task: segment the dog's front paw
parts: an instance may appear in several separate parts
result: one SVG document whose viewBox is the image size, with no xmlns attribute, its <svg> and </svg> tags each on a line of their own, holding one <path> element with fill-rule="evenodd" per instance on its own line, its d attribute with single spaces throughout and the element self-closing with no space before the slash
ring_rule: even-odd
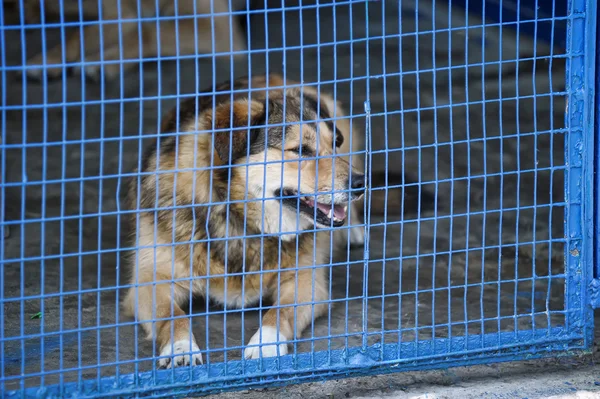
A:
<svg viewBox="0 0 600 399">
<path fill-rule="evenodd" d="M 262 357 L 274 357 L 278 355 L 282 356 L 288 353 L 286 338 L 283 334 L 277 332 L 275 328 L 267 326 L 264 326 L 255 333 L 248 343 L 248 347 L 244 350 L 244 357 L 247 359 L 258 359 L 261 355 L 262 351 Z M 280 344 L 273 344 L 277 342 Z M 279 348 L 279 354 L 278 351 L 278 346 Z"/>
<path fill-rule="evenodd" d="M 362 209 L 355 203 L 353 203 L 350 210 L 351 214 L 350 213 L 349 228 L 349 243 L 351 247 L 357 247 L 365 245 L 365 228 L 364 224 L 359 215 L 362 213 Z"/>
<path fill-rule="evenodd" d="M 92 82 L 99 83 L 103 75 L 105 81 L 111 81 L 116 79 L 120 74 L 120 68 L 118 64 L 111 63 L 107 63 L 103 65 L 99 63 L 88 63 L 81 68 L 79 67 L 75 68 L 75 74 L 83 73 L 86 77 L 86 78 Z"/>
<path fill-rule="evenodd" d="M 63 68 L 59 66 L 60 67 L 49 67 L 46 65 L 55 64 L 59 64 L 62 62 L 59 60 L 55 60 L 49 57 L 45 58 L 40 54 L 33 57 L 27 61 L 27 68 L 24 74 L 25 77 L 32 80 L 42 80 L 45 75 L 49 80 L 53 80 L 58 78 L 62 76 L 63 72 Z"/>
<path fill-rule="evenodd" d="M 359 246 L 363 246 L 365 243 L 365 235 L 364 228 L 365 227 L 362 226 L 358 227 L 352 227 L 348 230 L 350 230 L 350 245 L 358 247 Z"/>
<path fill-rule="evenodd" d="M 161 357 L 158 362 L 160 368 L 167 368 L 191 365 L 199 365 L 203 363 L 202 355 L 199 348 L 195 342 L 187 340 L 180 340 L 173 343 L 170 342 L 162 348 L 160 355 Z"/>
</svg>

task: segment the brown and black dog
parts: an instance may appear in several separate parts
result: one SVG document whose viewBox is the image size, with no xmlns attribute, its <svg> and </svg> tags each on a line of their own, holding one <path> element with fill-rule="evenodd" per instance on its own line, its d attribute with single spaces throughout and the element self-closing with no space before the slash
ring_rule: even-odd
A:
<svg viewBox="0 0 600 399">
<path fill-rule="evenodd" d="M 112 79 L 120 75 L 121 68 L 126 71 L 138 66 L 142 59 L 216 53 L 222 56 L 241 55 L 247 49 L 245 37 L 237 20 L 231 13 L 243 9 L 247 0 L 191 0 L 175 2 L 171 0 L 102 0 L 100 8 L 98 0 L 21 0 L 26 23 L 40 23 L 42 8 L 48 20 L 66 20 L 83 18 L 87 22 L 79 29 L 67 32 L 64 42 L 48 49 L 46 54 L 40 53 L 27 60 L 27 77 L 40 78 L 45 72 L 49 78 L 59 77 L 63 71 L 62 64 L 84 62 L 83 66 L 71 68 L 75 72 L 84 72 L 89 78 L 98 79 L 103 67 L 105 79 Z"/>
<path fill-rule="evenodd" d="M 349 154 L 360 150 L 363 142 L 358 129 L 353 129 L 340 104 L 330 96 L 310 87 L 289 88 L 279 75 L 245 78 L 216 88 L 217 94 L 188 100 L 165 116 L 160 130 L 180 134 L 162 136 L 143 156 L 141 169 L 129 189 L 127 200 L 129 209 L 136 211 L 132 221 L 135 252 L 127 259 L 132 271 L 129 289 L 124 301 L 125 311 L 142 323 L 149 337 L 155 339 L 161 355 L 159 366 L 166 367 L 202 363 L 202 356 L 190 327 L 190 319 L 181 308 L 191 294 L 238 308 L 256 303 L 263 297 L 276 305 L 265 313 L 260 328 L 249 341 L 244 356 L 249 359 L 287 354 L 287 342 L 296 338 L 318 317 L 326 313 L 329 296 L 326 266 L 329 262 L 332 227 L 335 245 L 348 239 L 349 230 L 352 243 L 360 244 L 364 237 L 360 216 L 360 203 L 367 186 L 361 156 Z"/>
</svg>

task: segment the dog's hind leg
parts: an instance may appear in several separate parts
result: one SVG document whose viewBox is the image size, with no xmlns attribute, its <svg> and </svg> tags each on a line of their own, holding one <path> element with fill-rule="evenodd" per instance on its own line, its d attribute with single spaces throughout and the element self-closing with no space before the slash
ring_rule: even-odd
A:
<svg viewBox="0 0 600 399">
<path fill-rule="evenodd" d="M 178 10 L 173 4 L 170 9 L 165 9 L 165 13 L 188 17 L 175 20 L 165 20 L 160 22 L 158 27 L 154 24 L 144 25 L 145 33 L 145 40 L 149 40 L 145 47 L 145 56 L 164 56 L 172 57 L 176 56 L 219 53 L 228 58 L 233 51 L 237 56 L 247 49 L 246 40 L 237 19 L 227 14 L 232 11 L 229 7 L 229 0 L 219 0 L 212 2 L 204 0 L 197 0 L 195 7 L 192 1 L 178 3 Z M 195 18 L 188 18 L 192 14 Z"/>
<path fill-rule="evenodd" d="M 107 51 L 112 47 L 118 47 L 120 43 L 120 38 L 128 36 L 134 31 L 138 24 L 137 22 L 122 23 L 121 19 L 130 19 L 134 21 L 138 14 L 136 2 L 116 0 L 105 0 L 102 4 L 102 21 L 98 21 L 87 24 L 78 30 L 67 33 L 64 42 L 48 50 L 45 55 L 40 53 L 27 60 L 28 67 L 27 76 L 36 79 L 41 78 L 46 71 L 48 78 L 58 78 L 62 73 L 63 58 L 65 63 L 74 63 L 82 61 L 96 61 L 100 59 L 102 50 Z M 31 68 L 35 66 L 43 67 L 45 68 Z M 81 53 L 82 47 L 85 53 Z M 45 65 L 54 65 L 48 67 Z"/>
<path fill-rule="evenodd" d="M 108 81 L 115 79 L 128 71 L 140 66 L 143 61 L 145 48 L 150 45 L 143 40 L 146 34 L 142 29 L 142 39 L 143 43 L 140 44 L 140 31 L 137 26 L 133 27 L 129 26 L 127 30 L 127 34 L 122 36 L 120 42 L 115 45 L 106 47 L 100 52 L 86 56 L 86 62 L 81 69 L 87 77 L 96 82 L 100 81 L 101 74 Z M 75 72 L 80 72 L 80 67 L 75 67 Z"/>
</svg>

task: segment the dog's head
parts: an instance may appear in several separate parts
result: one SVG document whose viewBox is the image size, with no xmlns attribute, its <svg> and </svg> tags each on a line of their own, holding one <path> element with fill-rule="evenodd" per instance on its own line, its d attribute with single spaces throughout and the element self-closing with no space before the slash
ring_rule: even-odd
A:
<svg viewBox="0 0 600 399">
<path fill-rule="evenodd" d="M 364 193 L 366 185 L 364 174 L 351 167 L 347 154 L 338 154 L 336 150 L 341 146 L 345 138 L 332 121 L 331 105 L 325 99 L 320 107 L 316 96 L 289 89 L 284 96 L 271 95 L 268 100 L 241 100 L 219 105 L 208 119 L 215 129 L 226 129 L 213 133 L 213 145 L 216 153 L 223 164 L 232 166 L 230 182 L 230 200 L 255 200 L 245 206 L 246 220 L 264 233 L 276 233 L 291 234 L 315 227 L 322 228 L 339 227 L 345 223 L 349 202 L 360 198 Z"/>
</svg>

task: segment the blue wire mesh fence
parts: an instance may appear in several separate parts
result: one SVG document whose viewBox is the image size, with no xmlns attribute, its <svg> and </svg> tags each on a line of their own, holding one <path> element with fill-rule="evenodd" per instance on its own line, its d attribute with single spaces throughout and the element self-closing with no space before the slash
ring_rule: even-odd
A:
<svg viewBox="0 0 600 399">
<path fill-rule="evenodd" d="M 589 286 L 592 281 L 593 85 L 597 4 L 592 0 L 496 2 L 413 0 L 391 1 L 233 1 L 165 2 L 160 0 L 29 2 L 14 0 L 0 6 L 2 166 L 1 203 L 0 323 L 1 389 L 6 397 L 183 395 L 347 376 L 515 360 L 590 347 L 593 325 Z"/>
</svg>

